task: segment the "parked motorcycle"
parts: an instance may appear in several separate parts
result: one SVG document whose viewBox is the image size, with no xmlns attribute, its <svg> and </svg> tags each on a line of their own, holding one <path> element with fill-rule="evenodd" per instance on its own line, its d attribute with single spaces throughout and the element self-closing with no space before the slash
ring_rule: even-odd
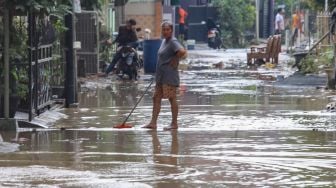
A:
<svg viewBox="0 0 336 188">
<path fill-rule="evenodd" d="M 121 78 L 125 78 L 124 77 L 126 74 L 130 80 L 137 80 L 138 78 L 138 72 L 143 66 L 143 61 L 139 56 L 137 52 L 133 47 L 129 46 L 122 46 L 120 50 L 121 55 L 121 59 L 117 62 L 116 67 L 115 73 Z"/>
</svg>

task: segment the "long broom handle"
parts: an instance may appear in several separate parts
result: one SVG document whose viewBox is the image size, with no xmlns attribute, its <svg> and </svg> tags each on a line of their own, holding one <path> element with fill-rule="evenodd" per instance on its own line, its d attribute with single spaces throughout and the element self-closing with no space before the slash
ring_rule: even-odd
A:
<svg viewBox="0 0 336 188">
<path fill-rule="evenodd" d="M 150 83 L 147 87 L 146 89 L 141 96 L 131 111 L 122 124 L 123 125 L 125 124 L 135 109 L 140 102 L 144 96 L 146 94 L 153 83 L 154 81 L 154 79 L 152 79 Z"/>
</svg>

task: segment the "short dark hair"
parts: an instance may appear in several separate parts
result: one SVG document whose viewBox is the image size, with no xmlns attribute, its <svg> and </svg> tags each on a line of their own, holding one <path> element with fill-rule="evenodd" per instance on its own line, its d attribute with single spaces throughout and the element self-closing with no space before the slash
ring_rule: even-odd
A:
<svg viewBox="0 0 336 188">
<path fill-rule="evenodd" d="M 133 19 L 129 19 L 127 22 L 128 24 L 133 25 L 133 26 L 137 24 L 135 20 Z"/>
<path fill-rule="evenodd" d="M 283 8 L 278 8 L 277 12 L 279 13 L 282 12 Z"/>
</svg>

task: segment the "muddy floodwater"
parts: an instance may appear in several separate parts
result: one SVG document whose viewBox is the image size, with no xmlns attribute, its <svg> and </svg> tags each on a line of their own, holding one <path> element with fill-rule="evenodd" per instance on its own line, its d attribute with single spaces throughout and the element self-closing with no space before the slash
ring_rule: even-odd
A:
<svg viewBox="0 0 336 188">
<path fill-rule="evenodd" d="M 53 129 L 29 130 L 22 130 L 16 133 L 2 132 L 0 146 L 0 187 L 106 187 L 127 188 L 131 187 L 142 188 L 152 187 L 159 188 L 206 187 L 336 187 L 336 113 L 323 110 L 329 102 L 334 100 L 334 93 L 314 86 L 286 85 L 277 84 L 275 71 L 235 70 L 192 70 L 181 72 L 181 86 L 179 90 L 179 102 L 180 106 L 179 123 L 180 129 L 176 131 L 163 131 L 162 127 L 170 124 L 170 106 L 167 100 L 162 101 L 162 107 L 156 132 L 139 128 L 149 122 L 151 115 L 153 86 L 147 93 L 128 121 L 135 128 L 118 130 L 111 127 L 123 121 L 150 82 L 151 76 L 145 75 L 137 82 L 117 80 L 113 77 L 90 80 L 83 85 L 79 98 L 79 108 L 61 110 L 68 118 L 58 121 Z"/>
</svg>

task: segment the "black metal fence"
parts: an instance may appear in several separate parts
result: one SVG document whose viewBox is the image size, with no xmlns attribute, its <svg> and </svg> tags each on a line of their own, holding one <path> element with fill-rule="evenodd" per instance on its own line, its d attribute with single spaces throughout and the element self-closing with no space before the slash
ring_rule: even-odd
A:
<svg viewBox="0 0 336 188">
<path fill-rule="evenodd" d="M 29 48 L 28 53 L 28 64 L 24 67 L 28 73 L 28 92 L 26 100 L 27 104 L 23 110 L 28 111 L 29 115 L 29 121 L 33 120 L 33 117 L 40 114 L 46 109 L 50 108 L 51 104 L 53 103 L 52 99 L 51 82 L 51 70 L 53 59 L 53 50 L 52 41 L 48 44 L 42 44 L 40 39 L 42 35 L 40 21 L 36 15 L 30 13 L 28 17 L 28 37 L 29 35 L 28 44 Z"/>
<path fill-rule="evenodd" d="M 98 27 L 98 16 L 97 12 L 93 11 L 82 11 L 82 13 L 77 13 L 76 16 L 77 21 L 76 22 L 76 40 L 81 42 L 81 47 L 82 48 L 77 51 L 78 59 L 85 63 L 83 64 L 85 65 L 80 65 L 85 67 L 85 73 L 90 74 L 96 74 L 99 70 L 99 42 L 98 38 L 99 34 Z"/>
</svg>

